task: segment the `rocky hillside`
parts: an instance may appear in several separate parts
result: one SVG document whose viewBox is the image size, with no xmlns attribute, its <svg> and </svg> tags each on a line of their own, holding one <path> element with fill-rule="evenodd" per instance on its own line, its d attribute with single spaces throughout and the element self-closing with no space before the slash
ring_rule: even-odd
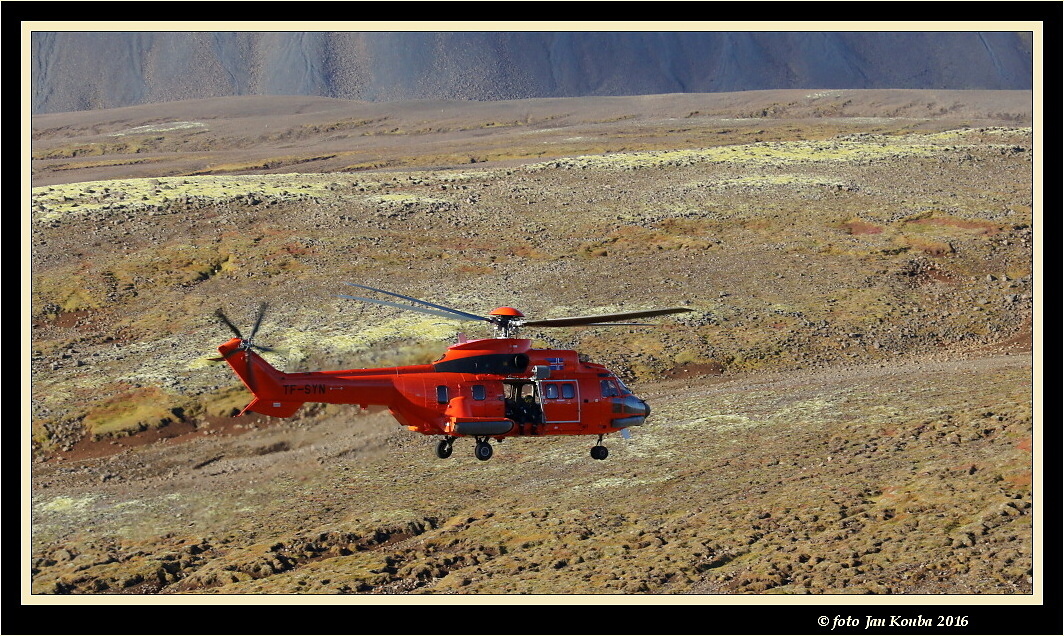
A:
<svg viewBox="0 0 1064 636">
<path fill-rule="evenodd" d="M 479 105 L 302 103 L 190 102 L 148 112 L 129 109 L 35 119 L 31 310 L 32 514 L 31 576 L 33 593 L 171 593 L 890 594 L 1006 595 L 1025 601 L 1035 593 L 1036 383 L 1034 160 L 1029 95 L 846 92 L 706 97 L 697 109 L 689 96 Z M 460 444 L 450 460 L 435 459 L 430 440 L 399 428 L 386 413 L 308 407 L 293 420 L 228 417 L 249 398 L 225 367 L 208 361 L 229 334 L 210 314 L 218 307 L 243 326 L 264 299 L 271 307 L 257 341 L 283 350 L 270 359 L 289 370 L 429 362 L 467 326 L 338 298 L 346 281 L 373 285 L 481 314 L 505 304 L 541 318 L 685 304 L 694 311 L 654 327 L 584 328 L 536 334 L 538 344 L 576 348 L 620 373 L 653 407 L 653 417 L 631 440 L 609 440 L 610 459 L 591 462 L 583 439 L 511 439 L 486 463 Z"/>
<path fill-rule="evenodd" d="M 299 95 L 375 101 L 424 100 L 505 100 L 558 97 L 723 92 L 774 89 L 937 89 L 992 90 L 1033 88 L 1034 46 L 1033 32 L 915 31 L 893 32 L 610 32 L 465 31 L 461 32 L 309 32 L 39 31 L 31 34 L 32 112 L 40 114 L 238 95 Z"/>
</svg>

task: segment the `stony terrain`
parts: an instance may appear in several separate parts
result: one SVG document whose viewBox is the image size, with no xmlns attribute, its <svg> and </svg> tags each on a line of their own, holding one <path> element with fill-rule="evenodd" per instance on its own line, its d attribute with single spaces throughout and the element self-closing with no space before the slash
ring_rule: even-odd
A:
<svg viewBox="0 0 1064 636">
<path fill-rule="evenodd" d="M 1035 570 L 1038 328 L 1031 93 L 883 91 L 783 92 L 472 104 L 369 104 L 304 98 L 216 100 L 34 117 L 32 215 L 24 222 L 32 244 L 28 416 L 24 420 L 30 531 L 28 585 L 33 594 L 470 593 L 514 594 L 836 594 L 1031 595 L 1038 591 Z M 338 298 L 345 280 L 373 285 L 481 314 L 505 304 L 538 318 L 685 304 L 694 311 L 654 327 L 584 328 L 535 334 L 540 344 L 575 348 L 618 371 L 653 406 L 653 417 L 631 440 L 611 439 L 608 461 L 590 461 L 587 439 L 507 439 L 490 462 L 477 462 L 468 443 L 446 461 L 435 459 L 428 439 L 402 429 L 385 413 L 345 407 L 308 408 L 290 420 L 232 416 L 249 398 L 225 367 L 208 361 L 229 334 L 210 314 L 220 306 L 237 324 L 250 324 L 260 300 L 271 304 L 257 341 L 283 350 L 271 359 L 288 370 L 428 362 L 469 326 Z"/>
</svg>

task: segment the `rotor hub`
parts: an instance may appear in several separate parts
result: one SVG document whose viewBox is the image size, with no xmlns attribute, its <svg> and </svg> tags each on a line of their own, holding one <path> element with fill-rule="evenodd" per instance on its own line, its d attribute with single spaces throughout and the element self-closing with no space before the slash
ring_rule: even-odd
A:
<svg viewBox="0 0 1064 636">
<path fill-rule="evenodd" d="M 522 323 L 523 314 L 514 308 L 504 307 L 492 311 L 489 315 L 489 319 L 492 324 L 497 337 L 507 338 L 516 337 L 519 329 Z"/>
<path fill-rule="evenodd" d="M 514 318 L 519 318 L 524 317 L 524 314 L 515 308 L 503 306 L 491 311 L 489 315 L 494 316 Z"/>
</svg>

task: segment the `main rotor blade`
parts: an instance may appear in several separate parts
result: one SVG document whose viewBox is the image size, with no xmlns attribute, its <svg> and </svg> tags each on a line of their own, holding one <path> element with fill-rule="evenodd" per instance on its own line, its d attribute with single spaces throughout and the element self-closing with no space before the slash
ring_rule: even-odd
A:
<svg viewBox="0 0 1064 636">
<path fill-rule="evenodd" d="M 625 312 L 592 316 L 584 316 L 524 321 L 523 325 L 528 326 L 554 327 L 573 326 L 589 326 L 601 323 L 609 323 L 632 319 L 688 312 L 693 311 L 689 308 L 674 307 L 662 309 Z"/>
<path fill-rule="evenodd" d="M 488 319 L 470 314 L 446 311 L 440 311 L 393 302 L 348 295 L 339 295 L 339 297 L 377 304 L 407 310 L 433 315 L 453 320 L 473 320 L 484 321 Z"/>
<path fill-rule="evenodd" d="M 643 323 L 621 322 L 610 322 L 606 323 L 582 323 L 576 326 L 590 326 L 603 327 L 626 326 L 660 326 L 660 323 Z M 550 325 L 538 325 L 541 326 L 552 326 Z"/>
<path fill-rule="evenodd" d="M 227 317 L 220 307 L 214 311 L 216 317 L 234 333 L 237 338 L 243 340 L 243 337 L 240 331 Z"/>
<path fill-rule="evenodd" d="M 392 292 L 344 281 L 344 284 L 400 298 L 413 302 L 461 316 L 471 320 L 487 321 L 487 318 L 459 310 Z M 361 299 L 380 304 L 388 304 L 381 301 L 374 301 L 367 299 Z M 409 307 L 401 305 L 393 305 L 399 307 L 419 310 L 415 307 Z"/>
</svg>

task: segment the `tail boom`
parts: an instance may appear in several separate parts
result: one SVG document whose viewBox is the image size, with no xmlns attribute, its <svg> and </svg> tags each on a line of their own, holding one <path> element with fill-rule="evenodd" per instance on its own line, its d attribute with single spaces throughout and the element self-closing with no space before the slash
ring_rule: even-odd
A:
<svg viewBox="0 0 1064 636">
<path fill-rule="evenodd" d="M 243 415 L 249 411 L 271 416 L 276 417 L 285 418 L 290 417 L 303 406 L 304 402 L 283 402 L 266 400 L 256 397 L 238 414 Z"/>
<path fill-rule="evenodd" d="M 306 402 L 324 403 L 392 406 L 396 402 L 397 392 L 392 376 L 380 374 L 370 374 L 360 375 L 355 372 L 316 372 L 284 373 L 276 369 L 257 353 L 241 347 L 241 341 L 235 338 L 219 347 L 219 351 L 254 398 L 239 414 L 253 412 L 283 418 L 292 416 Z"/>
</svg>

